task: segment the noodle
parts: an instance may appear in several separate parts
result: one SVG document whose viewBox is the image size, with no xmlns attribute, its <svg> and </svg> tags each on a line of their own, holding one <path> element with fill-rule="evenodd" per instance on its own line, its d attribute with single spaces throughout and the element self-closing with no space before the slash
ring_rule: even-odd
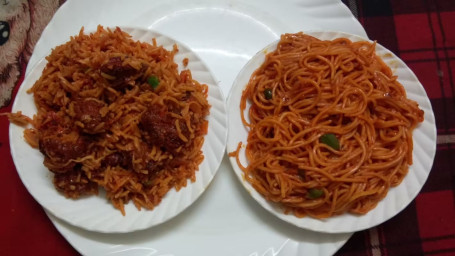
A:
<svg viewBox="0 0 455 256">
<path fill-rule="evenodd" d="M 137 208 L 153 209 L 171 188 L 178 190 L 187 185 L 187 180 L 195 181 L 195 173 L 204 157 L 201 150 L 208 125 L 207 117 L 210 106 L 207 101 L 208 86 L 193 80 L 190 70 L 178 71 L 178 67 L 173 58 L 178 49 L 176 44 L 171 52 L 153 42 L 153 45 L 132 40 L 130 36 L 119 28 L 112 30 L 99 26 L 96 32 L 88 35 L 82 30 L 68 42 L 55 48 L 47 58 L 48 62 L 40 78 L 28 92 L 33 93 L 38 112 L 31 121 L 19 113 L 9 115 L 11 121 L 30 123 L 33 127 L 24 131 L 26 141 L 32 146 L 38 147 L 44 156 L 44 164 L 54 175 L 53 181 L 56 189 L 71 199 L 98 193 L 98 187 L 104 188 L 111 203 L 125 215 L 124 204 L 133 201 Z"/>
<path fill-rule="evenodd" d="M 242 122 L 249 130 L 245 152 L 248 165 L 243 167 L 239 159 L 241 141 L 236 151 L 230 153 L 230 157 L 236 157 L 245 178 L 258 192 L 268 200 L 279 203 L 287 213 L 291 212 L 298 217 L 310 216 L 317 218 L 326 218 L 344 213 L 365 214 L 376 206 L 379 201 L 385 197 L 389 189 L 401 183 L 412 163 L 412 131 L 423 119 L 423 111 L 419 109 L 417 103 L 406 98 L 405 90 L 382 60 L 375 53 L 375 43 L 351 41 L 345 38 L 339 38 L 332 41 L 322 41 L 302 33 L 283 35 L 275 51 L 266 55 L 265 62 L 253 73 L 242 95 L 240 107 Z M 251 104 L 248 112 L 249 122 L 244 115 L 247 104 Z"/>
</svg>

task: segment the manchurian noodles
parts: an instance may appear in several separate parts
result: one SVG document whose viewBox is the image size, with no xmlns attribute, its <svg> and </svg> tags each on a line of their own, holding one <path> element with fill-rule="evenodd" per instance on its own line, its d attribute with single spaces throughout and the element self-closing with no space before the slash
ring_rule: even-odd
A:
<svg viewBox="0 0 455 256">
<path fill-rule="evenodd" d="M 171 52 L 157 45 L 155 39 L 152 44 L 135 41 L 119 28 L 111 30 L 99 26 L 96 32 L 88 35 L 81 30 L 78 36 L 72 37 L 69 42 L 55 48 L 47 58 L 48 62 L 40 78 L 29 91 L 33 94 L 38 111 L 32 120 L 18 113 L 9 115 L 11 121 L 30 122 L 34 127 L 24 131 L 25 137 L 29 144 L 38 148 L 44 155 L 44 165 L 54 173 L 54 186 L 67 197 L 74 198 L 97 193 L 99 185 L 106 190 L 107 198 L 125 215 L 124 204 L 132 200 L 137 208 L 153 209 L 167 192 L 174 187 L 178 190 L 186 185 L 188 179 L 195 181 L 195 172 L 204 158 L 201 149 L 208 126 L 206 118 L 210 107 L 207 100 L 208 86 L 193 80 L 190 70 L 178 71 L 178 67 L 173 58 L 178 49 L 176 44 Z"/>
<path fill-rule="evenodd" d="M 245 154 L 249 165 L 243 167 L 239 159 L 241 144 L 229 155 L 235 157 L 247 181 L 268 200 L 278 203 L 298 217 L 311 216 L 317 218 L 324 218 L 349 212 L 362 215 L 374 208 L 381 199 L 385 197 L 390 187 L 400 184 L 412 163 L 412 131 L 423 119 L 423 112 L 414 101 L 407 99 L 403 86 L 397 82 L 390 69 L 375 53 L 375 43 L 365 42 L 352 42 L 345 38 L 323 41 L 302 33 L 282 35 L 276 50 L 266 55 L 265 61 L 252 75 L 242 95 L 240 106 L 243 124 L 249 129 Z M 248 111 L 249 122 L 244 115 L 247 104 L 252 104 Z"/>
</svg>

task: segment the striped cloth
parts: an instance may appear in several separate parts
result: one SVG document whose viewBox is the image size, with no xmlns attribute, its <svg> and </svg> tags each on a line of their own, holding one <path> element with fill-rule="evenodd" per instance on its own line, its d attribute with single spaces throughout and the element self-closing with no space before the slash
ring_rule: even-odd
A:
<svg viewBox="0 0 455 256">
<path fill-rule="evenodd" d="M 414 72 L 424 86 L 431 102 L 435 116 L 438 136 L 437 141 L 437 150 L 432 170 L 426 183 L 417 198 L 402 212 L 390 220 L 379 226 L 365 231 L 355 233 L 349 241 L 335 255 L 455 255 L 455 0 L 343 0 L 364 27 L 370 39 L 375 40 L 392 51 L 404 61 Z"/>
</svg>

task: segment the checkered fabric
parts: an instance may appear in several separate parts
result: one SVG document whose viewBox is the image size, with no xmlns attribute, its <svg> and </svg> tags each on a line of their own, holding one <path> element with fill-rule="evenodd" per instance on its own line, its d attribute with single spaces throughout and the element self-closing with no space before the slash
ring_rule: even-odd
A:
<svg viewBox="0 0 455 256">
<path fill-rule="evenodd" d="M 437 150 L 432 170 L 427 181 L 419 195 L 404 211 L 385 223 L 369 230 L 355 233 L 349 241 L 335 255 L 455 255 L 455 69 L 455 1 L 451 0 L 343 0 L 364 27 L 370 39 L 375 40 L 395 53 L 411 68 L 425 88 L 432 105 L 435 116 L 438 136 L 437 143 Z"/>
</svg>

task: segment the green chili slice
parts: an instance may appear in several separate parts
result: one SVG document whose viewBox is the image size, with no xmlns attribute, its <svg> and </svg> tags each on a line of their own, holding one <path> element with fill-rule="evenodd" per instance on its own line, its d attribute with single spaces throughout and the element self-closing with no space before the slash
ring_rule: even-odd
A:
<svg viewBox="0 0 455 256">
<path fill-rule="evenodd" d="M 269 88 L 268 88 L 264 90 L 264 97 L 268 100 L 272 99 L 272 90 Z"/>
<path fill-rule="evenodd" d="M 338 150 L 340 149 L 340 145 L 339 141 L 335 135 L 330 133 L 326 134 L 325 134 L 320 137 L 320 141 L 325 144 L 331 147 L 336 150 Z"/>
<path fill-rule="evenodd" d="M 324 191 L 322 189 L 312 188 L 308 191 L 307 196 L 307 198 L 312 199 L 316 199 L 321 197 L 322 195 L 323 197 Z"/>
<path fill-rule="evenodd" d="M 147 78 L 147 82 L 150 86 L 151 85 L 152 88 L 155 89 L 157 88 L 159 84 L 159 80 L 158 77 L 154 76 L 151 76 Z"/>
</svg>

